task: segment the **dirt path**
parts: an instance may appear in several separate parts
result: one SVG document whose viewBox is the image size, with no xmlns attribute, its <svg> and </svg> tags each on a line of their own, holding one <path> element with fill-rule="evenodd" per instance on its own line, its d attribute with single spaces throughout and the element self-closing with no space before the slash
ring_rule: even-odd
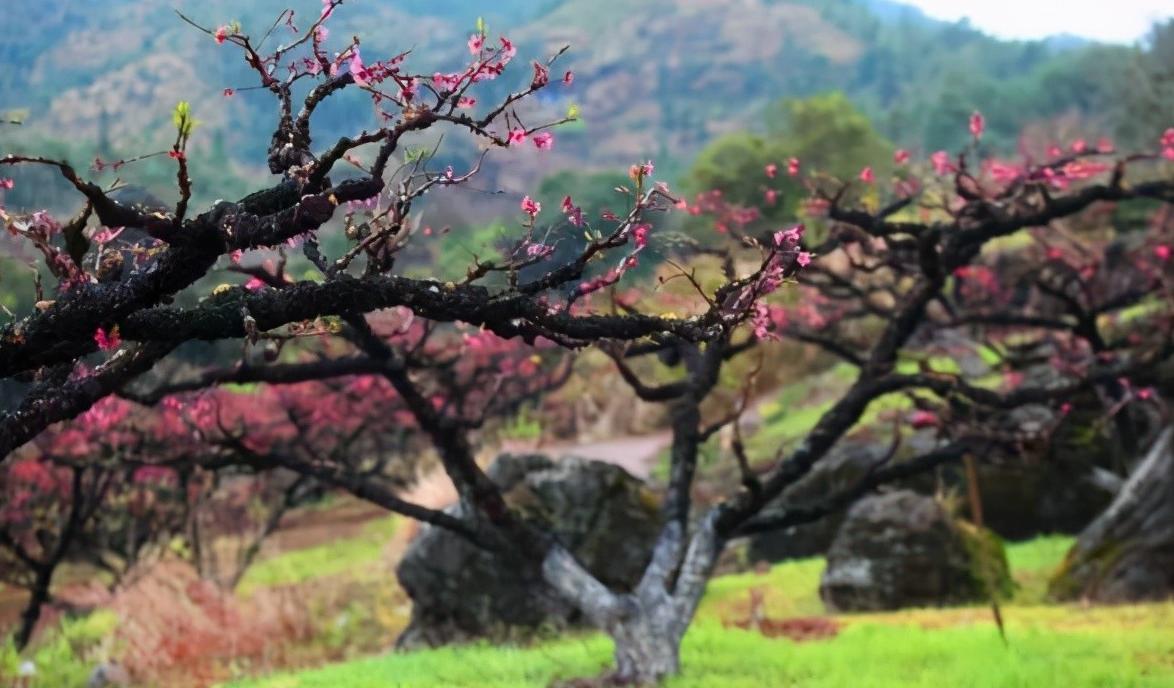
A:
<svg viewBox="0 0 1174 688">
<path fill-rule="evenodd" d="M 660 454 L 671 445 L 671 431 L 663 430 L 651 434 L 626 436 L 612 439 L 585 443 L 563 442 L 545 444 L 535 440 L 507 440 L 497 448 L 496 452 L 525 453 L 531 452 L 545 454 L 557 459 L 566 456 L 574 456 L 612 463 L 623 468 L 634 476 L 644 480 L 649 478 Z M 454 489 L 442 471 L 438 470 L 419 481 L 411 490 L 402 495 L 406 499 L 433 508 L 442 508 L 455 502 L 456 496 Z M 761 409 L 764 404 L 777 398 L 778 392 L 772 391 L 753 399 L 743 417 L 743 423 L 753 426 L 761 422 Z"/>
<path fill-rule="evenodd" d="M 553 457 L 574 456 L 612 463 L 621 467 L 636 477 L 646 479 L 650 476 L 658 455 L 671 444 L 671 434 L 667 430 L 652 434 L 639 436 L 629 436 L 603 441 L 584 443 L 565 443 L 541 444 L 531 441 L 514 440 L 503 442 L 500 451 L 513 453 L 532 452 L 547 454 Z"/>
</svg>

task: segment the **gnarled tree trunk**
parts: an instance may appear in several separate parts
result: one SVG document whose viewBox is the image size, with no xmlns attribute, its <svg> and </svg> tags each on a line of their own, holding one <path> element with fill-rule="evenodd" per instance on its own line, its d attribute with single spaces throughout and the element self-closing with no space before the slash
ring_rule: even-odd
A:
<svg viewBox="0 0 1174 688">
<path fill-rule="evenodd" d="M 1174 592 L 1174 426 L 1162 432 L 1106 511 L 1085 530 L 1069 553 L 1061 570 L 1051 582 L 1050 594 L 1057 599 L 1085 598 L 1103 602 L 1120 602 L 1166 598 Z"/>
<path fill-rule="evenodd" d="M 636 685 L 654 684 L 679 672 L 681 642 L 696 610 L 722 546 L 715 528 L 716 515 L 710 512 L 697 527 L 682 558 L 686 535 L 679 521 L 667 525 L 654 551 L 652 560 L 636 589 L 632 593 L 618 594 L 610 591 L 595 579 L 562 547 L 553 547 L 543 563 L 543 578 L 564 596 L 575 603 L 597 628 L 608 634 L 614 642 L 615 671 L 611 678 L 617 683 Z"/>
</svg>

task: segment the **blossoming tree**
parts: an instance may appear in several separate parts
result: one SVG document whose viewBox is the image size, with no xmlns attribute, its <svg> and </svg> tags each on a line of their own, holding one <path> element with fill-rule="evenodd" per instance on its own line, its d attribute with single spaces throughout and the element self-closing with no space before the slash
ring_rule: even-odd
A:
<svg viewBox="0 0 1174 688">
<path fill-rule="evenodd" d="M 86 411 L 129 399 L 154 410 L 151 422 L 172 425 L 135 455 L 165 463 L 181 436 L 191 437 L 201 456 L 311 477 L 467 538 L 554 588 L 615 640 L 616 678 L 626 681 L 656 680 L 679 670 L 679 647 L 719 555 L 731 538 L 819 518 L 882 483 L 1009 441 L 988 429 L 988 420 L 1026 403 L 1057 403 L 1076 390 L 1126 381 L 1167 354 L 1167 341 L 1110 339 L 1072 353 L 1062 384 L 991 389 L 950 371 L 904 369 L 901 357 L 945 328 L 999 327 L 998 317 L 1012 317 L 1014 326 L 1047 328 L 1091 342 L 1103 316 L 1165 291 L 1165 223 L 1154 232 L 1154 247 L 1135 256 L 1148 272 L 1135 285 L 1139 300 L 1080 302 L 1065 313 L 1008 302 L 1002 314 L 960 309 L 949 289 L 981 273 L 986 247 L 1004 238 L 1035 231 L 1107 203 L 1174 200 L 1174 182 L 1156 170 L 1157 151 L 1115 158 L 1095 148 L 972 172 L 975 154 L 930 156 L 946 185 L 934 190 L 909 169 L 883 207 L 852 191 L 880 185 L 871 167 L 848 185 L 811 177 L 812 207 L 825 211 L 831 229 L 812 243 L 802 227 L 759 227 L 751 209 L 723 207 L 719 197 L 703 201 L 730 216 L 720 237 L 681 247 L 684 256 L 716 255 L 722 265 L 716 282 L 683 272 L 697 287 L 692 309 L 685 317 L 644 313 L 655 300 L 634 303 L 615 296 L 649 244 L 651 215 L 699 206 L 674 197 L 648 161 L 630 167 L 626 211 L 588 218 L 569 196 L 556 210 L 523 197 L 519 229 L 499 258 L 474 261 L 460 282 L 408 276 L 395 260 L 424 236 L 411 211 L 419 198 L 469 181 L 480 169 L 432 169 L 430 155 L 404 154 L 411 137 L 439 129 L 459 131 L 487 149 L 529 145 L 550 150 L 561 117 L 534 123 L 524 105 L 538 90 L 571 86 L 573 75 L 550 76 L 561 53 L 529 67 L 523 86 L 494 104 L 479 102 L 477 84 L 506 76 L 517 49 L 504 36 L 494 43 L 482 28 L 468 38 L 466 66 L 453 73 L 414 71 L 407 53 L 376 60 L 354 40 L 332 43 L 325 27 L 342 0 L 324 0 L 319 18 L 272 53 L 240 27 L 202 28 L 216 43 L 239 50 L 279 109 L 266 161 L 276 179 L 264 189 L 192 214 L 193 174 L 185 156 L 194 125 L 188 106 L 175 109 L 177 202 L 168 212 L 149 212 L 124 204 L 66 162 L 32 156 L 0 157 L 0 166 L 39 165 L 55 168 L 86 202 L 79 216 L 61 222 L 45 213 L 4 213 L 9 230 L 37 250 L 57 285 L 0 332 L 0 373 L 27 386 L 23 399 L 0 419 L 0 448 L 12 463 L 57 423 L 86 423 Z M 592 576 L 556 538 L 517 517 L 475 459 L 475 432 L 483 419 L 548 389 L 568 373 L 559 353 L 593 345 L 605 348 L 640 399 L 669 403 L 673 437 L 663 528 L 635 590 L 611 591 Z M 691 503 L 700 445 L 723 426 L 738 423 L 740 407 L 708 419 L 701 410 L 726 360 L 765 345 L 780 335 L 822 346 L 858 368 L 856 380 L 797 447 L 766 462 L 735 452 L 744 472 L 741 489 L 710 504 Z M 941 428 L 941 440 L 932 452 L 879 466 L 857 485 L 803 509 L 775 510 L 770 505 L 858 423 L 870 403 L 892 392 L 925 395 L 916 424 Z M 388 474 L 398 426 L 428 440 L 470 515 L 463 518 L 402 500 Z M 377 126 L 319 147 L 312 136 L 314 112 L 344 89 L 365 92 L 377 112 Z M 173 351 L 189 341 L 240 341 L 247 354 L 234 366 L 166 377 Z M 253 251 L 298 246 L 314 273 L 300 282 L 253 259 Z M 629 362 L 666 351 L 685 369 L 677 381 L 648 384 Z M 553 262 L 544 227 L 557 221 L 583 230 L 585 240 L 569 259 Z M 247 284 L 214 289 L 195 305 L 178 306 L 219 263 L 250 276 Z M 234 410 L 230 396 L 200 390 L 225 383 L 261 383 L 265 402 Z M 1156 324 L 1146 334 L 1169 332 L 1168 300 L 1147 315 Z M 788 312 L 785 301 L 795 279 L 813 300 Z M 793 159 L 765 169 L 765 178 L 806 173 Z M 347 248 L 331 255 L 320 238 L 340 230 Z M 946 407 L 969 422 L 945 423 Z M 975 141 L 983 131 L 979 116 L 969 123 Z"/>
</svg>

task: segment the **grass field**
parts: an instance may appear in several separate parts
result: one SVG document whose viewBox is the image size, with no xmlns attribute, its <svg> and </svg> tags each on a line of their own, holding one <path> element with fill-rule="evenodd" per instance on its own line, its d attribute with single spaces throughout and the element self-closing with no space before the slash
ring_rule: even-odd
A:
<svg viewBox="0 0 1174 688">
<path fill-rule="evenodd" d="M 778 564 L 764 574 L 749 573 L 715 578 L 683 647 L 683 674 L 667 684 L 673 688 L 787 686 L 821 687 L 844 686 L 961 686 L 966 687 L 1047 686 L 1082 687 L 1174 686 L 1174 603 L 1113 607 L 1051 606 L 1042 603 L 1047 578 L 1071 543 L 1070 538 L 1050 537 L 1008 547 L 1008 555 L 1018 587 L 1015 597 L 1004 609 L 1009 643 L 1003 644 L 985 607 L 910 610 L 893 613 L 837 616 L 842 631 L 833 639 L 798 643 L 782 638 L 771 638 L 724 625 L 748 615 L 750 589 L 762 589 L 766 614 L 773 619 L 822 614 L 817 589 L 822 562 L 816 559 Z M 373 688 L 441 686 L 515 687 L 544 686 L 554 679 L 596 675 L 610 664 L 610 641 L 598 634 L 581 634 L 526 647 L 475 645 L 371 657 L 311 670 L 232 684 L 236 688 Z"/>
</svg>

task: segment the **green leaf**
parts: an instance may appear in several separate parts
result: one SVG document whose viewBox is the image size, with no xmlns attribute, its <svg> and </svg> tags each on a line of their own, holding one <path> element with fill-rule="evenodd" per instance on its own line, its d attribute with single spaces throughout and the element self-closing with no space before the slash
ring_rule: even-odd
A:
<svg viewBox="0 0 1174 688">
<path fill-rule="evenodd" d="M 191 117 L 191 113 L 190 104 L 186 101 L 180 101 L 173 110 L 172 117 L 173 123 L 176 127 L 181 137 L 188 137 L 199 122 Z"/>
</svg>

